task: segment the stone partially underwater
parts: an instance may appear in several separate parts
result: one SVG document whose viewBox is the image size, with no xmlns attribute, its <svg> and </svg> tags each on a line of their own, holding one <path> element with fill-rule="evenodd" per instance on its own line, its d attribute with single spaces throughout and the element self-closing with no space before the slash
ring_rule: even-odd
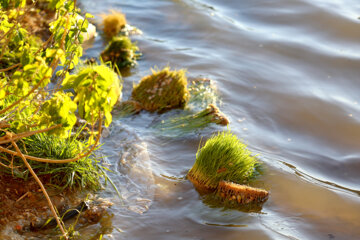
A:
<svg viewBox="0 0 360 240">
<path fill-rule="evenodd" d="M 246 204 L 260 204 L 264 202 L 268 199 L 268 192 L 262 189 L 253 188 L 242 184 L 247 184 L 256 178 L 259 174 L 260 163 L 258 161 L 238 138 L 229 131 L 225 131 L 214 135 L 208 140 L 203 147 L 199 149 L 196 155 L 196 160 L 193 166 L 188 173 L 187 177 L 200 192 L 207 193 L 215 192 L 222 202 L 231 202 L 239 205 Z"/>
</svg>

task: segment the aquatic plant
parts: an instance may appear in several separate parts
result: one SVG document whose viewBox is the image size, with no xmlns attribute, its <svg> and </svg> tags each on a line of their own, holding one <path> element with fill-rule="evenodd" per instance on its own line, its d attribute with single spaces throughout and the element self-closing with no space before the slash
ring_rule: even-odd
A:
<svg viewBox="0 0 360 240">
<path fill-rule="evenodd" d="M 131 42 L 131 41 L 128 37 L 124 36 L 119 36 L 121 37 L 115 37 L 111 40 L 107 46 L 101 54 L 101 57 L 104 62 L 108 62 L 109 61 L 120 69 L 128 67 L 132 67 L 136 65 L 136 61 L 140 56 L 142 54 L 136 53 L 139 49 L 136 44 Z"/>
<path fill-rule="evenodd" d="M 241 143 L 237 137 L 229 131 L 224 131 L 214 135 L 206 141 L 205 145 L 199 149 L 196 155 L 196 160 L 193 166 L 190 170 L 187 176 L 190 181 L 198 188 L 208 190 L 215 190 L 222 180 L 243 184 L 248 182 L 253 179 L 258 175 L 257 168 L 259 164 L 258 160 L 255 158 L 247 148 L 245 144 Z"/>
<path fill-rule="evenodd" d="M 204 128 L 208 126 L 209 124 L 213 123 L 225 126 L 229 124 L 229 121 L 223 113 L 214 105 L 210 104 L 205 109 L 194 114 L 191 114 L 178 117 L 171 118 L 163 121 L 159 124 L 154 127 L 160 129 L 164 132 L 168 133 L 172 132 L 175 133 L 179 133 L 179 135 L 195 131 L 195 130 Z"/>
<path fill-rule="evenodd" d="M 143 109 L 152 112 L 156 111 L 160 112 L 166 110 L 177 108 L 181 108 L 185 106 L 189 98 L 189 92 L 187 88 L 187 79 L 185 74 L 185 70 L 171 70 L 168 66 L 163 69 L 157 71 L 152 69 L 152 74 L 145 77 L 141 79 L 140 83 L 134 86 L 132 93 L 132 99 L 140 103 Z"/>
<path fill-rule="evenodd" d="M 139 113 L 142 109 L 141 105 L 137 102 L 132 100 L 127 100 L 129 101 L 124 101 L 120 103 L 117 107 L 115 107 L 114 113 L 119 117 L 125 117 L 133 115 Z"/>
<path fill-rule="evenodd" d="M 102 24 L 104 33 L 108 38 L 111 38 L 118 35 L 125 26 L 127 21 L 125 15 L 122 13 L 114 10 L 110 10 L 111 13 L 109 14 L 103 14 L 100 16 L 104 19 L 103 20 Z"/>
</svg>

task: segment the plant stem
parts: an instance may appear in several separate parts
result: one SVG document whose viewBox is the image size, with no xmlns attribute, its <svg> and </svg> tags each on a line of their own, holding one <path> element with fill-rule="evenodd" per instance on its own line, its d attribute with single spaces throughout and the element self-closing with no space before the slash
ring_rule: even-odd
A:
<svg viewBox="0 0 360 240">
<path fill-rule="evenodd" d="M 28 168 L 30 172 L 36 181 L 39 185 L 42 191 L 46 198 L 51 211 L 65 239 L 68 240 L 67 234 L 66 233 L 63 228 L 62 223 L 56 212 L 54 205 L 53 205 L 49 196 L 44 186 L 41 181 L 33 170 L 30 165 L 27 161 L 25 156 L 22 153 L 13 139 L 11 142 L 12 144 L 15 148 L 18 154 L 19 154 L 27 168 Z M 12 139 L 12 135 L 11 133 L 7 135 Z"/>
</svg>

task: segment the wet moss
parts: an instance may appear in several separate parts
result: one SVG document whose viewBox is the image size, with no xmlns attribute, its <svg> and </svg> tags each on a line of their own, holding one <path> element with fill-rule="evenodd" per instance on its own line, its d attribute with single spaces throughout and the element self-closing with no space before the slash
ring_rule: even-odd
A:
<svg viewBox="0 0 360 240">
<path fill-rule="evenodd" d="M 105 49 L 101 54 L 101 57 L 104 62 L 108 62 L 109 61 L 120 69 L 126 68 L 128 67 L 132 67 L 136 65 L 136 61 L 140 56 L 140 54 L 136 52 L 139 50 L 136 44 L 131 42 L 129 38 L 125 36 L 120 36 L 122 37 L 116 37 L 111 40 Z"/>
<path fill-rule="evenodd" d="M 187 78 L 184 70 L 171 70 L 168 66 L 163 69 L 157 71 L 152 69 L 152 74 L 145 77 L 141 79 L 140 83 L 134 86 L 132 93 L 132 99 L 140 103 L 143 109 L 152 112 L 158 111 L 159 112 L 165 111 L 171 109 L 179 108 L 183 108 L 186 104 L 189 99 L 189 92 L 187 88 Z"/>
</svg>

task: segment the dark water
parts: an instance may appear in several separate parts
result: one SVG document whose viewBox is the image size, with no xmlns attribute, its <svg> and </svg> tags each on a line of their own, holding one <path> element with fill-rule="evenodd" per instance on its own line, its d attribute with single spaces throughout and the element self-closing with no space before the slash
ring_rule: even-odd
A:
<svg viewBox="0 0 360 240">
<path fill-rule="evenodd" d="M 112 197 L 116 204 L 110 210 L 110 214 L 98 225 L 81 229 L 83 236 L 98 236 L 103 233 L 105 239 L 164 239 L 168 240 L 193 239 L 360 239 L 360 19 L 360 2 L 356 0 L 201 0 L 127 0 L 82 0 L 82 4 L 87 11 L 96 15 L 112 9 L 124 11 L 130 23 L 143 31 L 143 35 L 131 37 L 137 41 L 143 55 L 141 60 L 130 76 L 124 78 L 124 92 L 125 98 L 129 95 L 133 84 L 149 73 L 149 67 L 169 65 L 178 68 L 187 68 L 189 77 L 204 76 L 215 80 L 222 102 L 221 108 L 231 120 L 231 128 L 265 164 L 266 173 L 257 184 L 269 190 L 272 195 L 260 212 L 250 213 L 211 207 L 205 204 L 190 182 L 184 179 L 188 169 L 192 166 L 201 136 L 208 137 L 219 128 L 210 128 L 197 135 L 174 139 L 154 136 L 148 127 L 157 115 L 145 113 L 133 118 L 115 120 L 104 148 L 115 174 L 111 175 L 125 198 L 121 201 L 113 196 L 114 192 L 110 189 L 102 193 L 103 197 Z M 97 37 L 92 48 L 87 50 L 86 56 L 97 56 L 104 47 L 102 37 Z"/>
</svg>

